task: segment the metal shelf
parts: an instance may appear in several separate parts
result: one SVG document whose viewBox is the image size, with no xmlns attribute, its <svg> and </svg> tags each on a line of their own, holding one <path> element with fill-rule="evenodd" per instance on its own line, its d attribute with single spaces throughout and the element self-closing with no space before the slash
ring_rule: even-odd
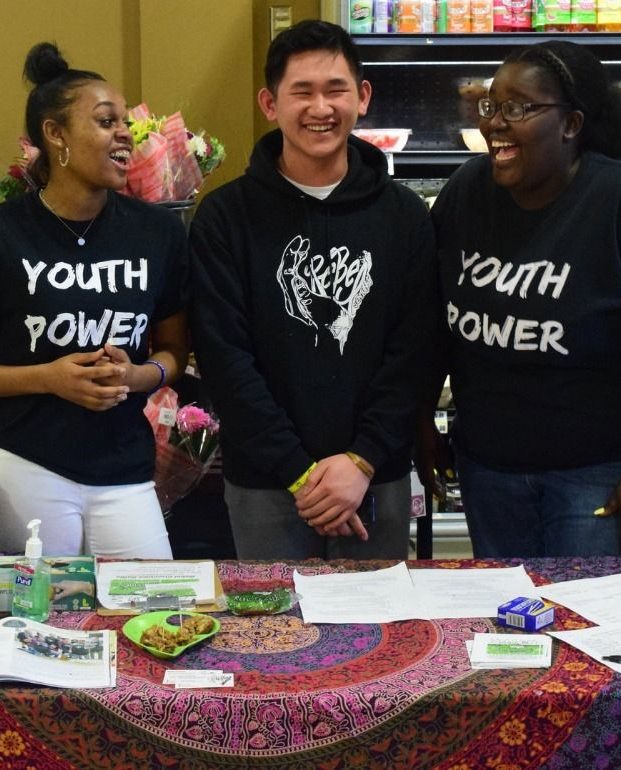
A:
<svg viewBox="0 0 621 770">
<path fill-rule="evenodd" d="M 354 40 L 358 46 L 366 50 L 380 47 L 411 48 L 423 48 L 427 49 L 458 46 L 465 47 L 491 47 L 506 50 L 516 46 L 533 44 L 549 40 L 560 39 L 594 48 L 607 47 L 621 44 L 621 35 L 614 32 L 555 33 L 535 32 L 513 33 L 502 33 L 470 34 L 420 34 L 354 35 Z"/>
<path fill-rule="evenodd" d="M 364 34 L 352 35 L 358 46 L 381 45 L 494 45 L 512 46 L 521 44 L 525 45 L 540 42 L 545 40 L 562 39 L 582 44 L 609 45 L 613 42 L 621 42 L 621 35 L 615 32 L 594 32 L 572 33 L 560 32 L 556 33 L 534 32 L 509 32 L 452 34 L 448 33 L 440 34 L 403 34 L 399 33 L 382 35 L 374 34 Z"/>
<path fill-rule="evenodd" d="M 423 164 L 444 165 L 456 166 L 481 153 L 476 153 L 467 151 L 451 150 L 416 150 L 397 153 L 393 153 L 393 160 L 396 165 L 419 165 Z"/>
</svg>

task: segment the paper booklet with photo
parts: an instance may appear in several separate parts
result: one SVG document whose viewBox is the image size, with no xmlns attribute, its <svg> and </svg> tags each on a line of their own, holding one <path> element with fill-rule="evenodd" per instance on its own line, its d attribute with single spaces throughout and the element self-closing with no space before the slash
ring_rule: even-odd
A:
<svg viewBox="0 0 621 770">
<path fill-rule="evenodd" d="M 116 632 L 111 630 L 92 631 L 88 632 L 58 628 L 26 619 L 11 616 L 0 620 L 0 680 L 28 682 L 49 686 L 71 688 L 95 688 L 110 687 L 116 685 Z"/>
</svg>

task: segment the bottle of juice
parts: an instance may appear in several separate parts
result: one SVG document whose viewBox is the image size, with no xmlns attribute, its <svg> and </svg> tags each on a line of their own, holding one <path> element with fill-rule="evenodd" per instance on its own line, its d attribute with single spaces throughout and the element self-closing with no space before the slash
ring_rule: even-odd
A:
<svg viewBox="0 0 621 770">
<path fill-rule="evenodd" d="M 493 32 L 525 32 L 532 30 L 532 0 L 493 0 Z"/>
<path fill-rule="evenodd" d="M 435 25 L 436 5 L 435 0 L 421 0 L 420 31 L 426 34 L 433 34 L 435 30 Z"/>
<path fill-rule="evenodd" d="M 447 0 L 447 33 L 468 33 L 471 31 L 470 10 L 470 0 Z"/>
<path fill-rule="evenodd" d="M 545 0 L 533 0 L 532 17 L 532 29 L 537 32 L 542 32 L 544 29 L 546 20 L 545 11 Z"/>
<path fill-rule="evenodd" d="M 471 0 L 470 6 L 471 16 L 471 33 L 490 33 L 494 31 L 493 16 L 493 0 Z"/>
<path fill-rule="evenodd" d="M 571 24 L 571 0 L 545 0 L 545 10 L 544 31 L 549 32 L 560 32 L 569 31 Z"/>
<path fill-rule="evenodd" d="M 373 0 L 350 0 L 350 13 L 349 30 L 352 35 L 359 34 L 367 34 L 373 31 Z"/>
<path fill-rule="evenodd" d="M 440 33 L 447 33 L 447 0 L 436 0 L 435 28 L 435 32 Z"/>
<path fill-rule="evenodd" d="M 617 32 L 621 31 L 621 0 L 598 0 L 597 5 L 597 31 Z"/>
<path fill-rule="evenodd" d="M 597 4 L 596 0 L 571 0 L 571 31 L 576 32 L 585 32 L 597 30 Z"/>
<path fill-rule="evenodd" d="M 493 0 L 493 32 L 509 32 L 513 30 L 512 0 Z"/>
<path fill-rule="evenodd" d="M 511 6 L 512 18 L 512 31 L 521 32 L 531 31 L 532 27 L 532 0 L 512 0 Z M 570 0 L 563 0 L 563 2 L 570 2 Z"/>
<path fill-rule="evenodd" d="M 385 34 L 393 31 L 392 24 L 392 4 L 393 6 L 392 0 L 374 0 L 374 16 L 373 31 L 378 34 Z"/>
<path fill-rule="evenodd" d="M 400 33 L 421 33 L 421 0 L 402 0 L 399 3 L 398 28 Z"/>
</svg>

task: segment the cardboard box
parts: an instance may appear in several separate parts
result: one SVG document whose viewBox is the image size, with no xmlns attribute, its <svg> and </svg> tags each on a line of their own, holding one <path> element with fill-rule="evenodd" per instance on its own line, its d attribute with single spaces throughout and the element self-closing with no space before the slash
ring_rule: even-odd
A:
<svg viewBox="0 0 621 770">
<path fill-rule="evenodd" d="M 15 556 L 0 556 L 0 612 L 4 613 L 9 612 L 11 608 L 12 572 Z"/>
<path fill-rule="evenodd" d="M 527 631 L 536 631 L 554 622 L 554 607 L 552 603 L 544 600 L 522 597 L 517 597 L 499 606 L 497 618 L 498 624 L 502 626 L 518 628 Z"/>
<path fill-rule="evenodd" d="M 96 605 L 95 596 L 95 562 L 93 556 L 61 557 L 55 557 L 47 556 L 43 558 L 50 565 L 51 587 L 54 592 L 51 601 L 50 609 L 67 611 L 90 610 L 94 609 Z"/>
</svg>

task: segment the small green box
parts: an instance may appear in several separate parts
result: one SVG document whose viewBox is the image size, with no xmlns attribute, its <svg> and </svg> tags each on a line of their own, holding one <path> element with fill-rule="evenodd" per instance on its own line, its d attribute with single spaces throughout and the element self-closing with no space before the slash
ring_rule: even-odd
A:
<svg viewBox="0 0 621 770">
<path fill-rule="evenodd" d="M 96 605 L 95 596 L 95 561 L 93 556 L 59 557 L 44 556 L 44 560 L 50 565 L 51 610 L 63 610 L 67 611 L 90 610 L 94 609 Z"/>
<path fill-rule="evenodd" d="M 0 613 L 9 612 L 11 608 L 12 576 L 13 565 L 16 558 L 15 556 L 0 556 Z"/>
</svg>

